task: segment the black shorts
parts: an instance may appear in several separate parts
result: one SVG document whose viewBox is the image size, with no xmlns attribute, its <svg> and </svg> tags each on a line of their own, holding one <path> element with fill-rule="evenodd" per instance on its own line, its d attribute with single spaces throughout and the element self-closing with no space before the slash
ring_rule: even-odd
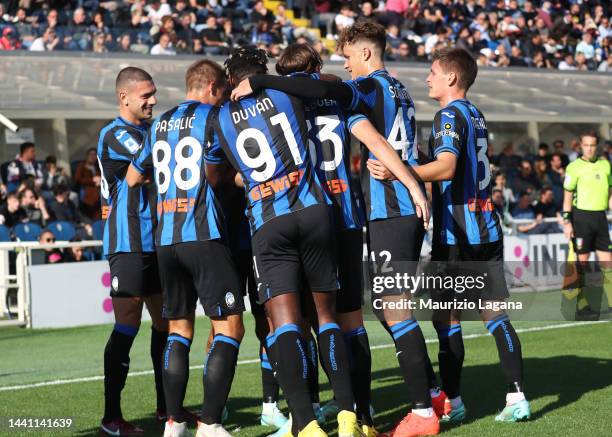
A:
<svg viewBox="0 0 612 437">
<path fill-rule="evenodd" d="M 161 293 L 161 286 L 156 255 L 154 252 L 122 252 L 109 255 L 108 259 L 110 267 L 111 279 L 111 286 L 110 297 L 145 297 Z"/>
<path fill-rule="evenodd" d="M 336 304 L 336 311 L 339 313 L 345 313 L 355 311 L 361 309 L 363 302 L 363 229 L 351 229 L 336 233 L 338 261 L 338 271 L 340 287 L 337 297 Z"/>
<path fill-rule="evenodd" d="M 256 232 L 252 239 L 252 245 L 255 267 L 255 274 L 258 285 L 258 301 L 263 304 L 269 299 L 282 294 L 299 291 L 303 286 L 300 278 L 304 277 L 308 290 L 316 292 L 336 291 L 339 287 L 337 273 L 336 248 L 328 207 L 324 205 L 315 205 L 295 212 L 277 217 L 266 223 Z"/>
<path fill-rule="evenodd" d="M 167 319 L 179 319 L 187 317 L 195 312 L 198 297 L 208 317 L 220 317 L 232 314 L 238 314 L 244 312 L 243 289 L 228 247 L 219 240 L 187 242 L 158 247 L 157 252 L 161 281 L 164 291 L 163 317 Z"/>
<path fill-rule="evenodd" d="M 233 251 L 233 255 L 238 272 L 239 278 L 246 295 L 248 295 L 252 314 L 258 316 L 265 316 L 264 306 L 258 303 L 257 286 L 253 266 L 253 258 L 251 250 L 240 250 L 238 251 Z"/>
<path fill-rule="evenodd" d="M 370 221 L 368 225 L 369 239 L 370 279 L 372 283 L 372 297 L 376 297 L 405 294 L 407 289 L 400 287 L 378 287 L 374 284 L 383 282 L 384 277 L 400 275 L 414 276 L 417 272 L 418 263 L 425 233 L 422 220 L 415 214 L 410 216 L 406 216 Z"/>
<path fill-rule="evenodd" d="M 427 269 L 427 276 L 453 277 L 452 282 L 443 282 L 447 285 L 442 289 L 438 289 L 435 285 L 428 290 L 433 298 L 437 300 L 450 300 L 461 297 L 473 301 L 479 299 L 485 301 L 500 301 L 510 297 L 505 278 L 503 255 L 503 241 L 492 243 L 477 245 L 435 245 L 432 249 L 432 259 L 431 268 Z"/>
<path fill-rule="evenodd" d="M 572 212 L 572 218 L 574 234 L 574 244 L 575 252 L 579 254 L 588 253 L 595 251 L 603 251 L 607 252 L 612 250 L 609 234 L 607 218 L 605 211 L 591 211 L 581 210 L 574 208 Z"/>
</svg>

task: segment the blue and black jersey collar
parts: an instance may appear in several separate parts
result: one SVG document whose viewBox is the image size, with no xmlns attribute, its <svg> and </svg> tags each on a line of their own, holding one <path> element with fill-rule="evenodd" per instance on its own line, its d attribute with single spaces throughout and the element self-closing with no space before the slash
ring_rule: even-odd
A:
<svg viewBox="0 0 612 437">
<path fill-rule="evenodd" d="M 456 99 L 448 103 L 445 107 L 449 107 L 457 103 L 464 103 L 470 105 L 471 105 L 471 103 L 468 99 L 464 98 L 460 98 L 462 99 Z"/>
<path fill-rule="evenodd" d="M 385 69 L 379 69 L 369 74 L 368 73 L 368 77 L 374 77 L 378 75 L 383 75 L 381 74 L 387 75 L 389 74 L 387 70 Z"/>
<path fill-rule="evenodd" d="M 144 122 L 140 126 L 123 119 L 120 115 L 116 120 L 121 123 L 125 124 L 126 125 L 142 131 L 146 131 L 148 127 L 148 123 Z"/>
</svg>

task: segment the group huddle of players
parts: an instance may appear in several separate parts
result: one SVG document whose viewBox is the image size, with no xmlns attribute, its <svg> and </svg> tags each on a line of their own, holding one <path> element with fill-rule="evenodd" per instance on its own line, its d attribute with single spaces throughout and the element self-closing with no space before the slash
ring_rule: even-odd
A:
<svg viewBox="0 0 612 437">
<path fill-rule="evenodd" d="M 98 146 L 105 225 L 103 250 L 110 263 L 115 325 L 104 352 L 105 410 L 100 431 L 109 435 L 141 435 L 144 431 L 123 419 L 119 401 L 129 368 L 129 352 L 139 326 L 144 302 L 152 317 L 151 351 L 157 391 L 157 419 L 165 422 L 165 437 L 189 436 L 188 424 L 196 422 L 198 437 L 228 437 L 222 421 L 244 330 L 242 321 L 243 297 L 248 292 L 261 346 L 263 401 L 261 424 L 279 427 L 276 436 L 326 436 L 321 426 L 327 412 L 319 407 L 316 374 L 319 359 L 331 384 L 339 437 L 376 437 L 370 398 L 371 370 L 370 348 L 363 320 L 363 230 L 366 226 L 369 260 L 390 262 L 392 271 L 414 275 L 431 212 L 424 188 L 426 182 L 433 183 L 433 260 L 485 263 L 490 280 L 479 299 L 498 302 L 508 297 L 502 266 L 502 232 L 490 200 L 486 123 L 481 112 L 464 97 L 477 75 L 476 63 L 467 52 L 457 49 L 436 52 L 427 82 L 430 96 L 443 108 L 435 115 L 426 165 L 416 146 L 415 107 L 406 88 L 386 71 L 382 59 L 386 43 L 384 27 L 361 21 L 343 31 L 338 43 L 352 80 L 346 81 L 320 73 L 322 61 L 309 45 L 289 45 L 275 65 L 280 76 L 267 75 L 267 54 L 250 46 L 234 49 L 223 67 L 210 60 L 196 61 L 186 72 L 186 100 L 151 122 L 156 90 L 152 76 L 137 67 L 127 67 L 118 74 L 116 88 L 121 115 L 101 130 Z M 399 437 L 439 434 L 441 422 L 461 422 L 467 414 L 459 393 L 464 352 L 459 311 L 437 311 L 433 320 L 440 342 L 440 390 L 426 348 L 423 334 L 410 309 L 383 310 L 375 312 L 393 339 L 411 410 L 386 436 Z M 495 339 L 508 387 L 505 407 L 495 420 L 514 421 L 528 419 L 531 411 L 523 393 L 521 345 L 514 328 L 503 311 L 481 311 L 482 319 Z M 197 299 L 212 322 L 212 331 L 203 374 L 204 396 L 201 414 L 197 418 L 183 408 Z M 362 144 L 360 185 L 350 177 L 350 146 L 352 135 Z M 376 296 L 391 304 L 407 296 L 406 290 L 392 286 Z M 276 404 L 280 385 L 291 413 L 288 421 Z"/>
</svg>

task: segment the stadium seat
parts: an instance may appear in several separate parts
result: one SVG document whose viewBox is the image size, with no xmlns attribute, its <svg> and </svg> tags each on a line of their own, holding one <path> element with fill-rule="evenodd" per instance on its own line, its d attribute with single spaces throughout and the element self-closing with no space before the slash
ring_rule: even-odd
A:
<svg viewBox="0 0 612 437">
<path fill-rule="evenodd" d="M 47 227 L 54 235 L 57 240 L 68 241 L 76 235 L 76 231 L 74 226 L 72 223 L 65 221 L 55 221 L 49 223 Z"/>
<path fill-rule="evenodd" d="M 13 231 L 17 239 L 21 241 L 36 241 L 42 230 L 40 226 L 34 223 L 21 223 L 14 226 Z"/>
<path fill-rule="evenodd" d="M 92 229 L 93 239 L 96 240 L 102 240 L 103 238 L 104 226 L 104 221 L 102 220 L 98 220 L 92 224 Z"/>
<path fill-rule="evenodd" d="M 11 241 L 11 237 L 9 228 L 3 225 L 0 225 L 0 242 L 7 242 Z"/>
</svg>

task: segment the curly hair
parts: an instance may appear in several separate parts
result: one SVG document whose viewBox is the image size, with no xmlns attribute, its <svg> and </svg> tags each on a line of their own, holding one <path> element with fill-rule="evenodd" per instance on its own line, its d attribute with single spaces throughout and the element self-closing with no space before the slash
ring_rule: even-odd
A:
<svg viewBox="0 0 612 437">
<path fill-rule="evenodd" d="M 351 26 L 344 28 L 341 33 L 338 42 L 338 50 L 342 50 L 344 46 L 354 44 L 360 41 L 367 41 L 373 44 L 379 51 L 382 56 L 384 52 L 387 44 L 385 27 L 380 24 L 368 21 L 358 21 Z"/>
<path fill-rule="evenodd" d="M 224 63 L 225 70 L 227 75 L 232 77 L 234 80 L 239 81 L 251 75 L 267 73 L 268 70 L 267 65 L 268 57 L 266 51 L 251 45 L 243 46 L 232 49 L 229 56 Z"/>
</svg>

